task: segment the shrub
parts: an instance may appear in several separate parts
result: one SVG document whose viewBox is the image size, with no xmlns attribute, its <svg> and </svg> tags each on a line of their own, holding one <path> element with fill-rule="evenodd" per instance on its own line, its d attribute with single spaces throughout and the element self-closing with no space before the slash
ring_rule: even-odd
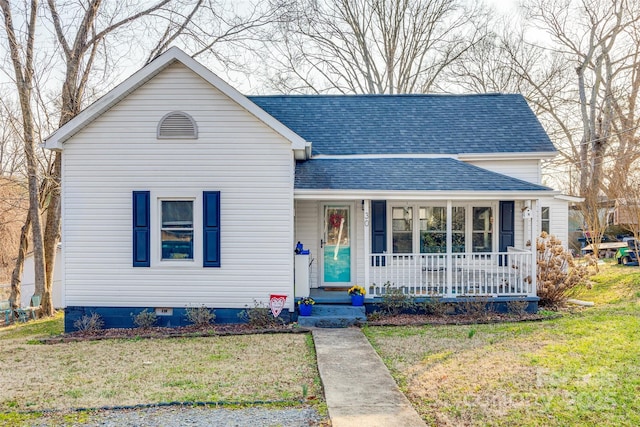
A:
<svg viewBox="0 0 640 427">
<path fill-rule="evenodd" d="M 524 315 L 529 305 L 529 302 L 524 300 L 512 300 L 514 301 L 509 301 L 506 303 L 507 307 L 508 313 L 520 316 Z"/>
<path fill-rule="evenodd" d="M 428 298 L 422 303 L 421 308 L 425 313 L 429 315 L 442 316 L 453 314 L 455 311 L 455 306 L 451 303 L 446 303 L 441 301 L 441 298 Z"/>
<path fill-rule="evenodd" d="M 565 304 L 567 299 L 572 296 L 583 286 L 589 287 L 588 278 L 595 273 L 595 259 L 589 256 L 585 257 L 587 262 L 580 265 L 576 263 L 571 253 L 564 249 L 560 240 L 543 232 L 537 242 L 537 294 L 540 299 L 540 305 L 548 307 L 559 307 Z"/>
<path fill-rule="evenodd" d="M 148 311 L 146 309 L 136 315 L 131 314 L 134 324 L 138 327 L 143 329 L 147 329 L 152 327 L 156 324 L 157 320 L 157 314 L 153 311 Z"/>
<path fill-rule="evenodd" d="M 254 300 L 254 307 L 248 307 L 237 315 L 239 318 L 246 322 L 251 326 L 258 329 L 270 328 L 280 326 L 284 324 L 284 320 L 278 316 L 278 318 L 274 317 L 271 311 L 268 307 L 265 307 L 263 303 Z"/>
<path fill-rule="evenodd" d="M 92 313 L 91 315 L 84 315 L 80 318 L 75 321 L 73 325 L 78 331 L 85 332 L 96 332 L 103 329 L 104 325 L 104 322 L 100 315 L 96 313 Z"/>
<path fill-rule="evenodd" d="M 385 290 L 380 303 L 380 308 L 383 313 L 390 315 L 396 315 L 406 311 L 415 310 L 416 306 L 414 299 L 410 296 L 405 294 L 402 289 L 393 287 L 390 282 L 384 284 Z"/>
<path fill-rule="evenodd" d="M 188 321 L 196 326 L 201 327 L 207 326 L 215 322 L 215 314 L 212 310 L 208 308 L 204 306 L 198 307 L 188 307 L 186 310 L 186 316 Z"/>
<path fill-rule="evenodd" d="M 477 297 L 468 297 L 461 300 L 458 307 L 461 313 L 481 320 L 486 320 L 490 317 L 494 310 L 489 298 L 487 297 L 475 296 Z"/>
</svg>

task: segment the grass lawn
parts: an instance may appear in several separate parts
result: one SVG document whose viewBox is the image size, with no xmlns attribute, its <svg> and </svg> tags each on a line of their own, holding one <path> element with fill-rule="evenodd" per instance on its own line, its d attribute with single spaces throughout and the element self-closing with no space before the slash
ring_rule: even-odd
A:
<svg viewBox="0 0 640 427">
<path fill-rule="evenodd" d="M 607 263 L 594 278 L 593 289 L 583 292 L 578 298 L 597 302 L 594 308 L 579 309 L 553 320 L 515 324 L 405 327 L 367 327 L 365 332 L 414 406 L 429 425 L 446 426 L 470 425 L 475 426 L 640 426 L 640 294 L 640 267 L 624 267 Z"/>
<path fill-rule="evenodd" d="M 322 396 L 311 335 L 305 334 L 283 334 L 228 336 L 223 337 L 89 341 L 50 345 L 39 344 L 36 338 L 62 333 L 62 316 L 50 320 L 42 320 L 0 329 L 0 424 L 38 417 L 38 414 L 23 415 L 18 412 L 51 409 L 88 408 L 178 401 L 195 402 L 227 401 L 240 402 L 298 400 L 308 396 Z"/>
</svg>

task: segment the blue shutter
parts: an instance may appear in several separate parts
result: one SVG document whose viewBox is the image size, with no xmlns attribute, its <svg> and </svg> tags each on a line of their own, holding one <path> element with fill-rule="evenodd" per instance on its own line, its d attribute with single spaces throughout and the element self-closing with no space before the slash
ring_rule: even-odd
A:
<svg viewBox="0 0 640 427">
<path fill-rule="evenodd" d="M 133 267 L 150 267 L 150 191 L 133 191 Z"/>
<path fill-rule="evenodd" d="M 220 191 L 203 191 L 203 267 L 220 267 Z"/>
<path fill-rule="evenodd" d="M 506 252 L 508 246 L 514 246 L 515 240 L 515 206 L 514 201 L 500 201 L 499 212 L 499 252 Z M 500 255 L 499 266 L 508 265 L 506 255 Z"/>
<path fill-rule="evenodd" d="M 371 254 L 381 254 L 386 252 L 387 239 L 386 228 L 386 201 L 382 200 L 383 201 L 371 201 Z M 372 261 L 372 265 L 377 266 L 385 266 L 385 257 L 379 257 Z"/>
</svg>

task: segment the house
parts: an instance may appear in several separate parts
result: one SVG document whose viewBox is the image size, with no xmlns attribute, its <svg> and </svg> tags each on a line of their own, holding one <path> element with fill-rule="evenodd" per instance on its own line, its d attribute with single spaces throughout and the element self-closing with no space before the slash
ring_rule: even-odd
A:
<svg viewBox="0 0 640 427">
<path fill-rule="evenodd" d="M 567 203 L 558 192 L 541 185 L 540 161 L 553 157 L 557 151 L 523 98 L 517 95 L 244 96 L 180 50 L 172 47 L 59 129 L 46 140 L 46 148 L 63 151 L 62 201 L 63 205 L 62 281 L 66 331 L 82 315 L 97 312 L 109 327 L 131 327 L 133 314 L 145 308 L 156 310 L 163 325 L 183 325 L 185 307 L 205 305 L 216 309 L 217 321 L 236 321 L 238 312 L 257 303 L 267 303 L 271 295 L 286 295 L 284 318 L 295 318 L 294 298 L 360 283 L 367 289 L 367 303 L 385 293 L 385 283 L 412 295 L 453 298 L 482 295 L 500 301 L 526 297 L 536 307 L 534 255 L 529 244 L 545 228 L 567 241 Z M 310 250 L 310 255 L 293 256 L 297 241 Z"/>
<path fill-rule="evenodd" d="M 31 303 L 31 299 L 35 292 L 35 266 L 33 252 L 29 252 L 24 260 L 23 270 L 21 282 L 21 307 L 28 307 Z M 61 245 L 58 245 L 56 252 L 53 281 L 51 291 L 51 295 L 53 306 L 55 309 L 63 308 L 61 276 L 62 267 L 61 262 Z"/>
</svg>

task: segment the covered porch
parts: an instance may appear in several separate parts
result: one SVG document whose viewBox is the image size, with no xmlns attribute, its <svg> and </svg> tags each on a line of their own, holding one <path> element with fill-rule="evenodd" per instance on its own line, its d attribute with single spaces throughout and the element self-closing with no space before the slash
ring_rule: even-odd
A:
<svg viewBox="0 0 640 427">
<path fill-rule="evenodd" d="M 537 233 L 534 219 L 539 203 L 537 199 L 493 200 L 452 199 L 420 198 L 405 200 L 390 197 L 384 200 L 360 199 L 338 199 L 334 197 L 321 200 L 303 198 L 296 200 L 295 221 L 295 239 L 311 252 L 303 260 L 296 254 L 296 297 L 313 296 L 321 302 L 347 303 L 346 289 L 356 284 L 365 287 L 368 301 L 373 302 L 391 289 L 400 289 L 404 294 L 416 297 L 536 297 L 535 268 L 535 256 L 530 245 Z"/>
</svg>

